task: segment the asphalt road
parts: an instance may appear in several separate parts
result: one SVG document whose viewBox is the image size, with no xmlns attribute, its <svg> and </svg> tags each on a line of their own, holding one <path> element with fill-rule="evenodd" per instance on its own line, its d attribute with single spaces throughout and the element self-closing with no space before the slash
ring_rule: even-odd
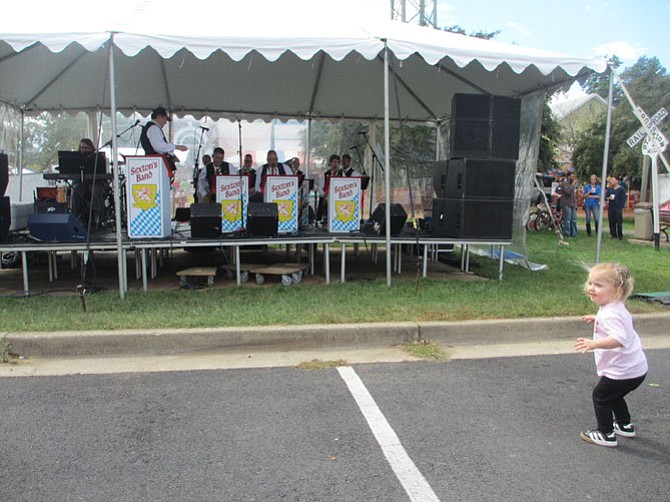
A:
<svg viewBox="0 0 670 502">
<path fill-rule="evenodd" d="M 373 433 L 374 424 L 368 423 L 338 369 L 308 371 L 291 368 L 267 368 L 0 379 L 0 499 L 4 501 L 406 501 L 411 499 Z M 651 371 L 646 382 L 628 400 L 640 435 L 634 439 L 619 439 L 619 448 L 609 449 L 590 445 L 579 440 L 579 430 L 595 425 L 590 396 L 595 374 L 592 356 L 566 355 L 430 362 L 360 364 L 352 366 L 401 443 L 390 446 L 405 452 L 437 501 L 532 501 L 545 500 L 670 501 L 670 349 L 648 350 Z"/>
</svg>

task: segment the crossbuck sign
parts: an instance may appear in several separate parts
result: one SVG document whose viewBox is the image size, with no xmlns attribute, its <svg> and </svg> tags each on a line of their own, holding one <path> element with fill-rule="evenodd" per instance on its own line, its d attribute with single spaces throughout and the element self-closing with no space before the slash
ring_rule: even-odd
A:
<svg viewBox="0 0 670 502">
<path fill-rule="evenodd" d="M 644 126 L 639 129 L 627 140 L 627 144 L 632 148 L 644 138 L 644 142 L 642 148 L 643 154 L 653 157 L 661 153 L 667 147 L 668 141 L 656 125 L 666 118 L 668 114 L 667 110 L 662 107 L 650 118 L 642 108 L 636 106 L 635 115 L 643 122 Z"/>
</svg>

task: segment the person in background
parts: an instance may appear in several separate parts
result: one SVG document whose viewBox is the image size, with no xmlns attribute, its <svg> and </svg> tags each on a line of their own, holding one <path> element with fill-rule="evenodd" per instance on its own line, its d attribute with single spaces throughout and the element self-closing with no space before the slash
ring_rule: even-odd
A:
<svg viewBox="0 0 670 502">
<path fill-rule="evenodd" d="M 588 236 L 591 236 L 591 218 L 593 218 L 596 233 L 597 233 L 599 224 L 599 205 L 601 193 L 601 186 L 598 184 L 597 175 L 593 174 L 590 178 L 590 183 L 586 184 L 583 190 L 585 215 L 586 219 L 586 231 Z"/>
<path fill-rule="evenodd" d="M 208 163 L 200 172 L 198 183 L 199 198 L 201 202 L 212 202 L 216 200 L 215 191 L 215 176 L 220 175 L 232 175 L 236 174 L 235 168 L 230 164 L 224 160 L 225 156 L 225 151 L 220 146 L 213 149 L 212 162 Z"/>
<path fill-rule="evenodd" d="M 581 318 L 593 326 L 593 338 L 578 338 L 574 344 L 575 350 L 584 354 L 590 351 L 594 352 L 598 381 L 592 392 L 592 398 L 598 428 L 581 432 L 580 436 L 584 441 L 601 446 L 617 447 L 617 435 L 634 439 L 636 433 L 627 404 L 624 397 L 642 384 L 648 372 L 648 364 L 638 333 L 634 330 L 632 317 L 624 305 L 625 301 L 633 291 L 634 281 L 627 267 L 617 263 L 601 263 L 591 268 L 584 290 L 591 300 L 600 307 L 596 315 L 586 315 Z"/>
<path fill-rule="evenodd" d="M 212 157 L 208 154 L 203 154 L 201 161 L 201 167 L 198 168 L 198 172 L 194 174 L 194 192 L 197 199 L 197 202 L 201 202 L 200 197 L 198 190 L 200 175 L 205 169 L 208 164 L 212 162 Z"/>
<path fill-rule="evenodd" d="M 238 174 L 244 175 L 249 177 L 248 183 L 250 196 L 255 192 L 256 182 L 256 171 L 253 166 L 253 158 L 251 154 L 245 154 L 243 161 L 243 165 Z"/>
<path fill-rule="evenodd" d="M 561 184 L 561 206 L 563 213 L 563 232 L 565 236 L 572 237 L 577 237 L 576 203 L 575 198 L 575 191 L 578 183 L 574 172 L 570 172 L 567 176 L 566 180 Z"/>
<path fill-rule="evenodd" d="M 319 193 L 320 191 L 320 197 L 318 202 L 317 213 L 316 217 L 318 221 L 322 221 L 325 219 L 327 210 L 327 203 L 329 188 L 328 180 L 332 177 L 342 177 L 342 172 L 340 169 L 340 163 L 341 159 L 339 155 L 333 154 L 329 157 L 328 168 L 324 173 L 322 178 Z"/>
<path fill-rule="evenodd" d="M 343 154 L 341 159 L 342 163 L 342 175 L 346 177 L 357 176 L 361 175 L 355 168 L 351 167 L 351 162 L 352 160 L 350 154 Z"/>
<path fill-rule="evenodd" d="M 267 163 L 262 166 L 256 177 L 256 183 L 255 198 L 258 198 L 258 194 L 262 194 L 264 191 L 266 179 L 267 176 L 292 174 L 290 171 L 288 174 L 284 165 L 278 161 L 278 156 L 275 150 L 269 150 L 266 157 Z"/>
<path fill-rule="evenodd" d="M 612 175 L 610 178 L 610 185 L 606 192 L 606 197 L 608 204 L 608 219 L 611 239 L 616 239 L 623 240 L 623 233 L 622 229 L 623 219 L 623 211 L 625 207 L 627 199 L 627 194 L 625 188 L 621 186 L 617 177 Z"/>
</svg>

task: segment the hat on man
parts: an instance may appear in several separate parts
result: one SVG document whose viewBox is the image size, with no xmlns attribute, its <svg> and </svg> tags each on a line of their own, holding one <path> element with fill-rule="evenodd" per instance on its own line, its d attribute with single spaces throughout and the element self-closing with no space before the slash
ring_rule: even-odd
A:
<svg viewBox="0 0 670 502">
<path fill-rule="evenodd" d="M 165 116 L 169 122 L 172 120 L 171 114 L 168 113 L 164 107 L 161 106 L 156 108 L 152 111 L 151 118 L 154 119 L 160 116 Z"/>
</svg>

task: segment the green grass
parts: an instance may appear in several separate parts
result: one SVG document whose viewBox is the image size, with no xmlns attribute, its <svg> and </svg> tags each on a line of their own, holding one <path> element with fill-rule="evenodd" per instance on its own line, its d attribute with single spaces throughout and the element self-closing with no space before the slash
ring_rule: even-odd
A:
<svg viewBox="0 0 670 502">
<path fill-rule="evenodd" d="M 581 315 L 595 310 L 581 290 L 586 276 L 584 266 L 595 261 L 595 237 L 588 238 L 582 233 L 577 239 L 568 239 L 569 247 L 558 247 L 555 235 L 543 232 L 528 234 L 528 252 L 532 262 L 548 264 L 549 270 L 535 272 L 506 263 L 504 281 L 496 281 L 498 261 L 472 256 L 479 265 L 473 271 L 492 280 L 467 282 L 454 280 L 422 279 L 417 289 L 415 280 L 395 278 L 391 289 L 387 288 L 385 277 L 369 282 L 358 281 L 326 286 L 303 283 L 289 288 L 278 285 L 259 288 L 238 288 L 231 286 L 194 292 L 185 290 L 146 293 L 131 292 L 121 301 L 115 291 L 101 292 L 86 297 L 87 311 L 83 311 L 80 300 L 77 296 L 13 298 L 0 298 L 0 315 L 3 331 L 36 331 L 186 328 L 265 325 L 321 324 L 408 321 L 441 321 Z M 635 278 L 637 292 L 670 291 L 670 252 L 667 247 L 658 252 L 651 247 L 606 239 L 602 241 L 601 261 L 618 261 L 628 265 Z M 634 313 L 667 311 L 667 307 L 635 300 L 629 302 L 629 307 Z"/>
</svg>

